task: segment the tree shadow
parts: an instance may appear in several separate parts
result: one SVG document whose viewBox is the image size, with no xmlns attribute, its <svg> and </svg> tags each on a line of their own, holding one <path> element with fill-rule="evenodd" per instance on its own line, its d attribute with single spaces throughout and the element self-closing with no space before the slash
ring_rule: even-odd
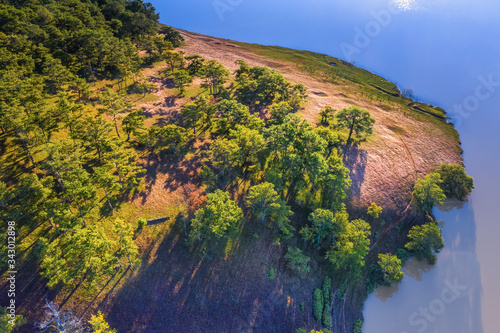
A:
<svg viewBox="0 0 500 333">
<path fill-rule="evenodd" d="M 182 218 L 178 218 L 170 232 L 160 243 L 156 252 L 150 255 L 156 259 L 146 258 L 138 274 L 130 278 L 114 297 L 107 304 L 103 304 L 104 310 L 109 313 L 108 320 L 111 326 L 123 332 L 233 332 L 251 329 L 256 332 L 278 332 L 293 331 L 292 316 L 298 315 L 287 303 L 287 297 L 283 293 L 283 284 L 279 282 L 280 275 L 273 283 L 266 278 L 266 262 L 269 256 L 280 256 L 276 251 L 269 251 L 270 240 L 263 236 L 258 239 L 248 237 L 242 242 L 252 242 L 254 246 L 243 244 L 234 248 L 229 259 L 225 254 L 224 248 L 227 242 L 222 239 L 190 244 L 185 241 Z"/>
<path fill-rule="evenodd" d="M 350 176 L 352 183 L 350 190 L 352 197 L 360 198 L 361 191 L 361 187 L 364 181 L 365 177 L 365 172 L 367 160 L 367 151 L 358 148 L 358 144 L 353 144 L 351 145 L 347 145 L 342 149 L 343 161 L 345 167 L 349 168 L 350 172 Z"/>
</svg>

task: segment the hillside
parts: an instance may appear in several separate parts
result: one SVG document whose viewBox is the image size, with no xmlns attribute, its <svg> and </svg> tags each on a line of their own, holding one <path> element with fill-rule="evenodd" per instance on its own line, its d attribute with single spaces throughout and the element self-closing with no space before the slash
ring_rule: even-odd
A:
<svg viewBox="0 0 500 333">
<path fill-rule="evenodd" d="M 80 62 L 69 47 L 63 63 L 57 58 L 62 50 L 48 50 L 42 61 L 26 38 L 24 52 L 43 63 L 50 58 L 60 70 L 81 66 L 55 84 L 51 73 L 34 66 L 11 85 L 6 82 L 19 68 L 6 66 L 0 68 L 3 82 L 0 146 L 2 174 L 0 192 L 3 217 L 18 221 L 18 312 L 29 321 L 19 331 L 32 332 L 35 323 L 43 318 L 45 299 L 87 321 L 101 310 L 110 326 L 121 332 L 292 332 L 300 328 L 330 327 L 336 332 L 351 332 L 354 321 L 362 319 L 362 306 L 367 294 L 367 279 L 379 253 L 394 253 L 403 247 L 412 228 L 429 220 L 411 199 L 415 183 L 444 163 L 462 164 L 460 141 L 444 110 L 403 96 L 392 82 L 336 58 L 306 51 L 242 43 L 181 31 L 183 42 L 176 46 L 154 31 L 155 12 L 148 6 L 129 10 L 134 13 L 143 11 L 151 17 L 146 33 L 125 26 L 102 34 L 125 51 L 118 60 L 111 45 L 103 56 Z M 351 141 L 346 130 L 337 125 L 339 111 L 355 106 L 365 110 L 375 121 L 372 134 L 354 135 Z M 333 296 L 325 312 L 332 315 L 331 322 L 314 320 L 312 294 L 330 275 Z M 340 254 L 334 250 L 344 242 L 362 243 L 356 273 L 350 272 L 351 267 L 331 269 Z M 315 211 L 338 218 L 338 229 L 324 236 L 307 233 Z M 253 202 L 250 193 L 259 186 L 267 186 L 270 198 L 269 213 Z M 40 89 L 21 103 L 4 92 L 25 89 L 24 81 Z M 311 259 L 294 271 L 290 254 L 296 247 Z M 321 123 L 320 111 L 328 105 L 335 109 L 329 124 Z M 366 208 L 374 202 L 383 209 L 379 217 L 368 217 Z M 216 68 L 224 78 L 220 84 L 211 84 L 208 72 Z M 257 89 L 269 77 L 276 88 L 265 95 Z M 99 29 L 110 29 L 112 17 L 98 17 Z M 2 34 L 2 48 L 12 49 L 11 37 Z M 2 280 L 0 291 L 5 296 L 10 285 Z M 203 115 L 193 113 L 200 104 L 207 113 Z M 282 116 L 276 111 L 280 105 L 287 111 Z M 123 11 L 123 18 L 136 15 Z M 97 5 L 87 6 L 98 13 Z"/>
</svg>

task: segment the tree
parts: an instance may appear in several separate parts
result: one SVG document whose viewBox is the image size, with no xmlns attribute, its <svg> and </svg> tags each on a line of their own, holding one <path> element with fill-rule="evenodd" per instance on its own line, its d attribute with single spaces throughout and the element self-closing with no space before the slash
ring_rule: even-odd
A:
<svg viewBox="0 0 500 333">
<path fill-rule="evenodd" d="M 204 65 L 203 72 L 203 77 L 205 81 L 202 86 L 205 87 L 209 87 L 211 95 L 216 95 L 220 92 L 220 87 L 229 79 L 230 73 L 223 65 L 218 62 L 214 60 L 210 60 Z"/>
<path fill-rule="evenodd" d="M 8 308 L 2 307 L 0 307 L 0 332 L 5 333 L 10 333 L 16 330 L 21 326 L 27 323 L 26 322 L 26 321 L 22 315 L 15 315 L 8 313 Z"/>
<path fill-rule="evenodd" d="M 230 130 L 229 137 L 232 142 L 233 140 L 238 147 L 236 158 L 236 163 L 242 167 L 247 166 L 247 167 L 255 165 L 258 161 L 258 157 L 261 152 L 266 148 L 266 143 L 264 137 L 260 134 L 258 130 L 248 128 L 240 125 L 236 125 L 236 128 Z"/>
<path fill-rule="evenodd" d="M 91 315 L 91 319 L 87 322 L 92 326 L 92 332 L 95 333 L 117 333 L 116 329 L 110 329 L 109 325 L 105 320 L 103 315 L 99 310 L 97 314 L 98 315 Z"/>
<path fill-rule="evenodd" d="M 192 78 L 187 70 L 178 70 L 173 73 L 174 78 L 174 82 L 175 86 L 179 89 L 179 94 L 180 96 L 184 96 L 185 92 L 185 86 L 190 84 L 192 82 Z"/>
<path fill-rule="evenodd" d="M 293 111 L 292 107 L 286 102 L 281 102 L 277 104 L 273 104 L 269 109 L 269 114 L 271 115 L 273 122 L 273 124 L 278 124 L 278 125 L 283 123 L 286 116 L 287 115 Z"/>
<path fill-rule="evenodd" d="M 384 275 L 384 280 L 391 284 L 401 281 L 403 278 L 403 273 L 401 270 L 402 261 L 396 256 L 389 253 L 384 254 L 380 253 L 378 256 L 378 264 L 381 268 Z"/>
<path fill-rule="evenodd" d="M 237 229 L 238 224 L 242 218 L 242 213 L 241 208 L 238 207 L 234 201 L 230 199 L 229 194 L 220 190 L 217 190 L 213 193 L 209 193 L 207 196 L 207 202 L 205 207 L 201 208 L 196 211 L 195 216 L 191 223 L 192 228 L 191 237 L 201 240 L 201 236 L 205 236 L 219 238 L 226 236 Z"/>
<path fill-rule="evenodd" d="M 184 67 L 185 63 L 185 60 L 182 54 L 177 52 L 171 51 L 167 51 L 163 54 L 163 58 L 166 62 L 169 67 L 170 67 L 171 73 L 175 73 L 174 72 L 176 68 L 180 69 Z"/>
<path fill-rule="evenodd" d="M 316 320 L 317 321 L 321 323 L 323 314 L 324 301 L 324 297 L 323 293 L 321 289 L 316 288 L 313 295 L 313 314 Z"/>
<path fill-rule="evenodd" d="M 143 114 L 143 110 L 139 109 L 131 112 L 126 116 L 124 118 L 122 122 L 122 124 L 123 128 L 127 135 L 127 141 L 131 140 L 130 139 L 130 135 L 132 134 L 136 136 L 140 133 L 139 130 L 141 130 L 145 129 L 144 122 L 146 118 Z"/>
<path fill-rule="evenodd" d="M 234 100 L 223 99 L 216 105 L 217 111 L 219 116 L 216 121 L 217 129 L 217 134 L 221 136 L 225 136 L 233 129 L 238 125 L 244 126 L 254 130 L 260 130 L 263 126 L 263 121 L 256 116 L 250 113 L 248 107 Z"/>
<path fill-rule="evenodd" d="M 115 140 L 110 142 L 108 148 L 109 148 L 104 156 L 104 159 L 109 166 L 114 169 L 114 170 L 118 176 L 118 180 L 123 190 L 130 192 L 134 190 L 139 186 L 142 176 L 145 172 L 144 168 L 136 164 L 137 156 L 133 151 L 125 148 L 122 140 Z"/>
<path fill-rule="evenodd" d="M 109 166 L 103 166 L 99 167 L 95 167 L 93 170 L 94 172 L 92 176 L 92 183 L 96 186 L 104 191 L 106 199 L 111 210 L 112 213 L 115 207 L 111 204 L 111 200 L 115 199 L 117 194 L 122 186 L 118 181 L 115 175 L 110 172 Z"/>
<path fill-rule="evenodd" d="M 113 268 L 113 264 L 115 261 L 112 250 L 115 244 L 113 241 L 107 238 L 101 227 L 95 224 L 85 228 L 75 228 L 73 232 L 59 238 L 51 243 L 43 249 L 41 267 L 43 271 L 42 275 L 48 279 L 47 287 L 52 288 L 59 283 L 66 285 L 73 285 L 77 282 L 88 281 L 91 288 L 96 279 L 112 274 Z"/>
<path fill-rule="evenodd" d="M 85 226 L 88 224 L 86 224 L 85 215 L 91 211 L 97 204 L 98 200 L 96 188 L 89 173 L 80 165 L 75 165 L 72 169 L 68 171 L 63 175 L 65 187 L 65 193 L 78 208 L 81 217 Z"/>
<path fill-rule="evenodd" d="M 407 237 L 411 240 L 405 245 L 405 248 L 412 252 L 417 258 L 419 260 L 427 259 L 430 264 L 434 264 L 436 261 L 435 253 L 439 253 L 444 246 L 441 231 L 436 221 L 432 221 L 420 226 L 413 226 Z"/>
<path fill-rule="evenodd" d="M 349 143 L 352 135 L 354 133 L 359 136 L 361 133 L 372 134 L 372 130 L 375 119 L 372 118 L 369 111 L 356 106 L 351 107 L 342 109 L 334 116 L 337 121 L 337 126 L 340 128 L 348 129 L 349 133 L 348 138 L 346 142 Z"/>
<path fill-rule="evenodd" d="M 442 182 L 440 175 L 437 173 L 430 173 L 423 178 L 419 178 L 416 183 L 414 187 L 413 194 L 413 198 L 424 212 L 428 213 L 431 212 L 435 202 L 441 203 L 442 204 L 446 198 L 444 193 L 440 186 Z"/>
<path fill-rule="evenodd" d="M 45 306 L 46 310 L 44 320 L 35 325 L 43 332 L 49 331 L 54 331 L 60 333 L 74 333 L 83 332 L 80 321 L 69 311 L 65 312 L 57 308 L 55 304 L 46 300 L 46 304 Z"/>
<path fill-rule="evenodd" d="M 201 55 L 195 54 L 194 55 L 186 56 L 185 59 L 189 62 L 187 66 L 188 73 L 192 76 L 200 76 L 202 75 L 202 71 L 204 67 L 204 63 L 205 59 L 200 56 Z"/>
<path fill-rule="evenodd" d="M 279 198 L 278 194 L 275 190 L 273 184 L 266 182 L 250 187 L 246 200 L 247 206 L 252 209 L 252 213 L 260 217 L 262 222 L 264 222 L 265 217 L 273 211 L 273 204 L 277 202 Z"/>
<path fill-rule="evenodd" d="M 378 206 L 374 201 L 368 208 L 367 213 L 369 215 L 373 218 L 375 219 L 379 217 L 379 213 L 380 215 L 382 212 L 382 207 Z"/>
<path fill-rule="evenodd" d="M 93 116 L 89 116 L 75 124 L 75 130 L 71 137 L 77 139 L 81 139 L 87 147 L 93 147 L 96 151 L 99 160 L 101 160 L 102 155 L 106 148 L 108 144 L 110 139 L 109 134 L 112 130 L 112 125 L 101 116 L 91 117 Z"/>
<path fill-rule="evenodd" d="M 115 235 L 118 235 L 118 239 L 117 243 L 119 247 L 116 253 L 118 261 L 121 258 L 126 256 L 129 264 L 130 269 L 134 264 L 139 262 L 138 255 L 138 247 L 135 243 L 133 238 L 134 236 L 134 229 L 132 225 L 125 223 L 125 220 L 117 219 L 113 228 Z"/>
<path fill-rule="evenodd" d="M 473 178 L 467 175 L 463 166 L 456 164 L 451 165 L 444 163 L 438 167 L 435 172 L 439 174 L 442 181 L 440 184 L 440 186 L 444 193 L 448 197 L 455 197 L 460 200 L 464 200 L 470 193 L 474 187 L 473 182 Z"/>
<path fill-rule="evenodd" d="M 180 33 L 176 30 L 169 26 L 164 26 L 160 29 L 159 33 L 164 35 L 165 40 L 170 42 L 175 47 L 179 47 L 182 41 L 183 43 L 184 39 Z"/>
<path fill-rule="evenodd" d="M 125 96 L 124 93 L 114 93 L 110 88 L 105 88 L 100 98 L 103 106 L 99 111 L 108 115 L 112 117 L 116 132 L 118 137 L 120 137 L 119 130 L 118 132 L 117 115 L 123 113 L 128 113 L 134 105 L 133 103 L 127 102 L 124 99 Z"/>
<path fill-rule="evenodd" d="M 321 124 L 325 125 L 329 125 L 330 124 L 330 120 L 333 119 L 334 115 L 336 111 L 333 107 L 327 105 L 323 108 L 320 111 L 321 121 L 320 119 Z"/>
<path fill-rule="evenodd" d="M 364 260 L 368 252 L 370 241 L 368 237 L 370 234 L 370 228 L 369 224 L 362 220 L 354 220 L 347 225 L 345 230 L 339 237 L 337 241 L 327 253 L 326 257 L 332 264 L 336 272 L 343 275 L 352 280 L 358 280 L 361 276 L 362 270 L 365 264 Z"/>
<path fill-rule="evenodd" d="M 328 239 L 330 244 L 334 243 L 337 236 L 338 235 L 345 230 L 349 217 L 347 213 L 344 209 L 335 213 L 329 210 L 318 208 L 309 215 L 310 226 L 305 226 L 300 232 L 304 238 L 315 243 L 318 247 L 321 239 Z"/>
<path fill-rule="evenodd" d="M 301 249 L 294 247 L 289 247 L 285 256 L 285 259 L 287 259 L 287 265 L 289 269 L 302 275 L 309 273 L 311 267 L 307 264 L 311 259 L 303 254 Z"/>
</svg>

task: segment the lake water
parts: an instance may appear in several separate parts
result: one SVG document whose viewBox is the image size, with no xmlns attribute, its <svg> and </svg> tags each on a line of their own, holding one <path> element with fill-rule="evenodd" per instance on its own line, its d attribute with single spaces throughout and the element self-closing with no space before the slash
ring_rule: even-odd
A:
<svg viewBox="0 0 500 333">
<path fill-rule="evenodd" d="M 444 222 L 443 234 L 446 248 L 438 255 L 438 261 L 434 268 L 411 260 L 405 267 L 406 276 L 399 285 L 391 288 L 380 288 L 367 299 L 364 311 L 365 320 L 364 333 L 411 333 L 415 332 L 452 333 L 499 333 L 500 319 L 498 301 L 500 297 L 500 260 L 496 250 L 500 244 L 499 200 L 500 184 L 499 162 L 500 152 L 500 59 L 500 2 L 493 0 L 401 0 L 394 1 L 368 0 L 345 1 L 333 0 L 288 1 L 238 0 L 185 0 L 181 1 L 151 1 L 161 14 L 161 22 L 175 27 L 209 35 L 242 41 L 316 51 L 345 59 L 395 82 L 402 88 L 411 88 L 418 99 L 438 105 L 448 110 L 460 133 L 467 172 L 474 177 L 476 188 L 468 201 L 460 208 L 447 207 L 435 211 L 436 216 Z"/>
</svg>

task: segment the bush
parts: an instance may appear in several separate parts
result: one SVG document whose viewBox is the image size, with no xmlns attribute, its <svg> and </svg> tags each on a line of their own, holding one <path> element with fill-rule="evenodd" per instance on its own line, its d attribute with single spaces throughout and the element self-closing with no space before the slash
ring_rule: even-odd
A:
<svg viewBox="0 0 500 333">
<path fill-rule="evenodd" d="M 317 288 L 314 292 L 313 297 L 313 314 L 315 318 L 318 322 L 321 322 L 323 313 L 324 302 L 322 289 L 321 290 Z"/>
<path fill-rule="evenodd" d="M 330 327 L 331 325 L 331 319 L 330 308 L 330 304 L 326 303 L 325 302 L 323 313 L 323 325 L 326 327 Z"/>
<path fill-rule="evenodd" d="M 303 313 L 305 310 L 305 304 L 306 303 L 302 302 L 300 304 L 300 309 Z"/>
<path fill-rule="evenodd" d="M 396 255 L 401 261 L 401 262 L 403 266 L 409 257 L 410 256 L 408 252 L 404 249 L 400 248 L 401 249 L 397 249 L 396 254 Z"/>
<path fill-rule="evenodd" d="M 147 224 L 147 219 L 143 218 L 139 218 L 138 221 L 138 230 L 142 230 Z"/>
<path fill-rule="evenodd" d="M 434 253 L 439 253 L 444 246 L 441 231 L 436 221 L 432 221 L 421 226 L 413 226 L 407 237 L 411 240 L 404 247 L 414 254 L 418 260 L 426 259 L 430 264 L 434 264 L 436 260 L 436 257 Z"/>
<path fill-rule="evenodd" d="M 363 321 L 362 319 L 359 319 L 354 322 L 353 331 L 353 333 L 362 333 Z"/>
<path fill-rule="evenodd" d="M 464 200 L 470 193 L 474 187 L 473 182 L 473 178 L 466 174 L 463 166 L 456 164 L 451 165 L 444 163 L 436 169 L 436 173 L 440 175 L 442 182 L 440 186 L 444 193 L 448 197 L 454 197 L 460 200 Z"/>
<path fill-rule="evenodd" d="M 270 281 L 274 280 L 275 276 L 275 271 L 273 267 L 270 267 L 268 271 L 267 277 L 268 275 L 269 280 L 272 280 Z"/>
<path fill-rule="evenodd" d="M 292 270 L 297 272 L 301 274 L 305 274 L 309 273 L 310 269 L 308 263 L 310 260 L 310 258 L 302 254 L 302 251 L 298 248 L 289 247 L 287 253 L 284 258 L 288 260 L 288 267 Z"/>
<path fill-rule="evenodd" d="M 330 304 L 332 301 L 332 294 L 330 290 L 331 286 L 331 278 L 327 276 L 324 279 L 322 289 L 325 304 Z"/>
</svg>

